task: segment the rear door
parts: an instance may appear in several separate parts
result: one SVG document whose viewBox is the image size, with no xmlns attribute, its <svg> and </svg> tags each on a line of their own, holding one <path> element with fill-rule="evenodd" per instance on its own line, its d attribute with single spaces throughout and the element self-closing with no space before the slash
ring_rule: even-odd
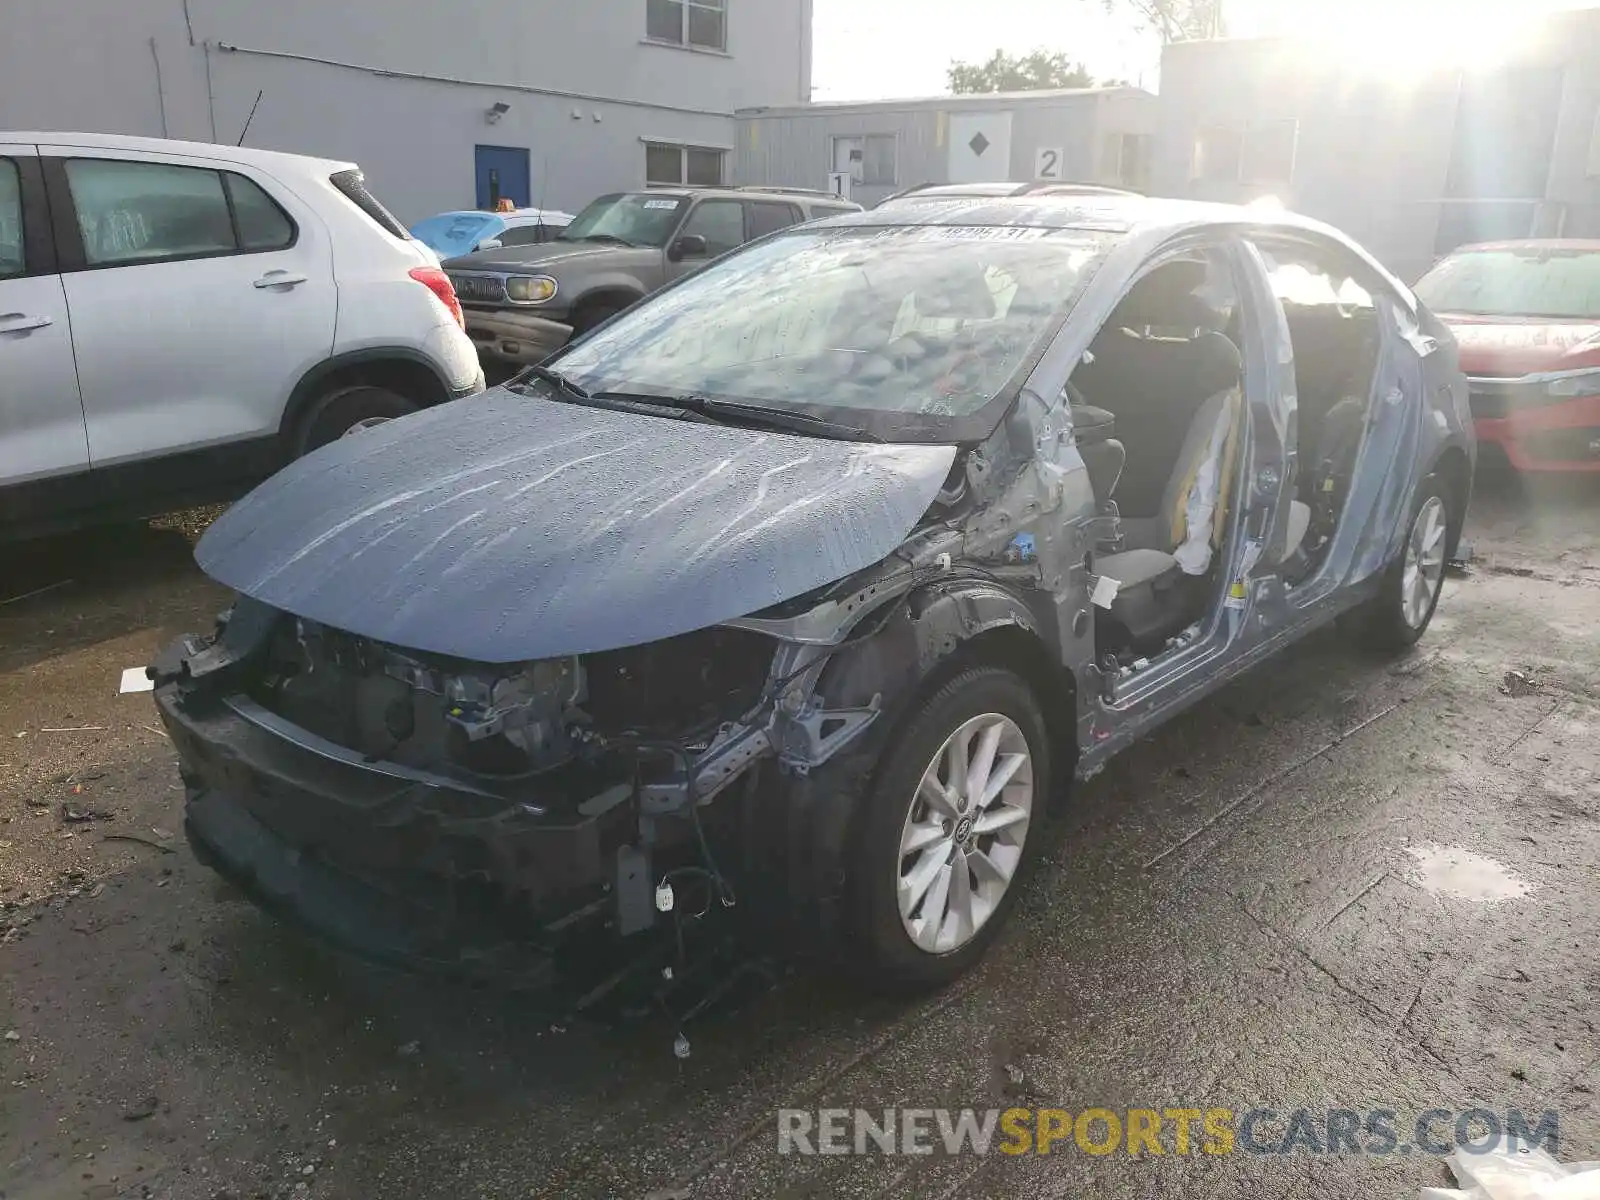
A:
<svg viewBox="0 0 1600 1200">
<path fill-rule="evenodd" d="M 73 358 L 70 321 L 61 276 L 57 273 L 41 170 L 34 146 L 0 144 L 0 520 L 41 516 L 42 493 L 38 489 L 19 490 L 18 485 L 68 476 L 86 469 L 89 462 L 84 416 Z"/>
<path fill-rule="evenodd" d="M 141 462 L 177 453 L 231 445 L 238 455 L 219 450 L 194 457 L 185 485 L 202 485 L 254 468 L 268 439 L 275 440 L 287 400 L 302 375 L 332 352 L 337 305 L 330 239 L 321 218 L 289 189 L 250 165 L 133 152 L 41 146 L 73 332 L 91 462 L 97 469 Z"/>
<path fill-rule="evenodd" d="M 802 222 L 805 218 L 799 207 L 793 203 L 767 200 L 746 200 L 746 228 L 747 240 L 754 240 Z"/>
</svg>

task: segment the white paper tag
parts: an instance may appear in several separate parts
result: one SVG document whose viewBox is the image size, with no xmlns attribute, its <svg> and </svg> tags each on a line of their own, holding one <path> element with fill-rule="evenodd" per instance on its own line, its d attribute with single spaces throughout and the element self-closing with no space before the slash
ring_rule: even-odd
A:
<svg viewBox="0 0 1600 1200">
<path fill-rule="evenodd" d="M 148 692 L 152 691 L 154 687 L 154 682 L 146 676 L 146 667 L 142 666 L 125 668 L 122 673 L 119 690 L 120 694 Z"/>
<path fill-rule="evenodd" d="M 1120 581 L 1103 575 L 1096 577 L 1090 598 L 1092 604 L 1106 610 L 1110 609 L 1120 589 Z"/>
<path fill-rule="evenodd" d="M 675 199 L 652 199 L 644 201 L 643 208 L 647 210 L 667 210 L 674 209 L 678 206 L 679 201 Z"/>
<path fill-rule="evenodd" d="M 1260 558 L 1264 545 L 1259 541 L 1248 541 L 1241 556 L 1239 575 L 1241 580 L 1247 577 Z"/>
</svg>

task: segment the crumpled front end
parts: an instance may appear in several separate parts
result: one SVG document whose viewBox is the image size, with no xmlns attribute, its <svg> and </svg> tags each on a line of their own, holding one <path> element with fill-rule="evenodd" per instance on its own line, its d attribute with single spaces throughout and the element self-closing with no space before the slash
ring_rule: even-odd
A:
<svg viewBox="0 0 1600 1200">
<path fill-rule="evenodd" d="M 189 636 L 169 648 L 154 667 L 158 708 L 178 750 L 187 794 L 186 833 L 200 858 L 243 887 L 263 907 L 350 951 L 399 966 L 536 986 L 555 981 L 565 952 L 657 928 L 678 903 L 691 916 L 735 900 L 735 884 L 719 865 L 707 828 L 727 811 L 715 802 L 737 779 L 755 779 L 764 763 L 803 773 L 829 758 L 874 721 L 876 709 L 822 714 L 784 692 L 826 656 L 756 630 L 714 627 L 634 648 L 521 664 L 487 665 L 391 647 L 240 599 L 210 640 Z"/>
</svg>

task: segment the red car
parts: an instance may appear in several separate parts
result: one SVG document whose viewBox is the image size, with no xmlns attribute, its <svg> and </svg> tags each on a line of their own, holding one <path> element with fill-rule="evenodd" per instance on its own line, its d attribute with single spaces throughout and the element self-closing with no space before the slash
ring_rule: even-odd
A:
<svg viewBox="0 0 1600 1200">
<path fill-rule="evenodd" d="M 1461 366 L 1469 378 L 1472 414 L 1481 448 L 1498 447 L 1511 466 L 1520 471 L 1561 472 L 1600 472 L 1600 241 L 1526 240 L 1469 245 L 1454 251 L 1434 266 L 1415 288 L 1418 297 L 1450 327 L 1459 341 Z"/>
</svg>

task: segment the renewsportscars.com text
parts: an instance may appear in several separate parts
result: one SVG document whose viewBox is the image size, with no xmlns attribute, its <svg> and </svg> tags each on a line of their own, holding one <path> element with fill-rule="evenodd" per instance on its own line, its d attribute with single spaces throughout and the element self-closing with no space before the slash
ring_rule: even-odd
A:
<svg viewBox="0 0 1600 1200">
<path fill-rule="evenodd" d="M 1054 1108 L 962 1109 L 921 1108 L 781 1110 L 777 1113 L 779 1154 L 824 1155 L 1034 1154 L 1079 1153 L 1094 1156 L 1125 1154 L 1137 1157 L 1203 1155 L 1358 1155 L 1488 1153 L 1506 1137 L 1559 1153 L 1559 1114 L 1548 1110 L 1533 1116 L 1517 1111 L 1431 1109 L 1411 1116 L 1387 1109 L 1236 1109 L 1222 1107 L 1109 1109 L 1098 1107 L 1075 1111 Z"/>
</svg>

